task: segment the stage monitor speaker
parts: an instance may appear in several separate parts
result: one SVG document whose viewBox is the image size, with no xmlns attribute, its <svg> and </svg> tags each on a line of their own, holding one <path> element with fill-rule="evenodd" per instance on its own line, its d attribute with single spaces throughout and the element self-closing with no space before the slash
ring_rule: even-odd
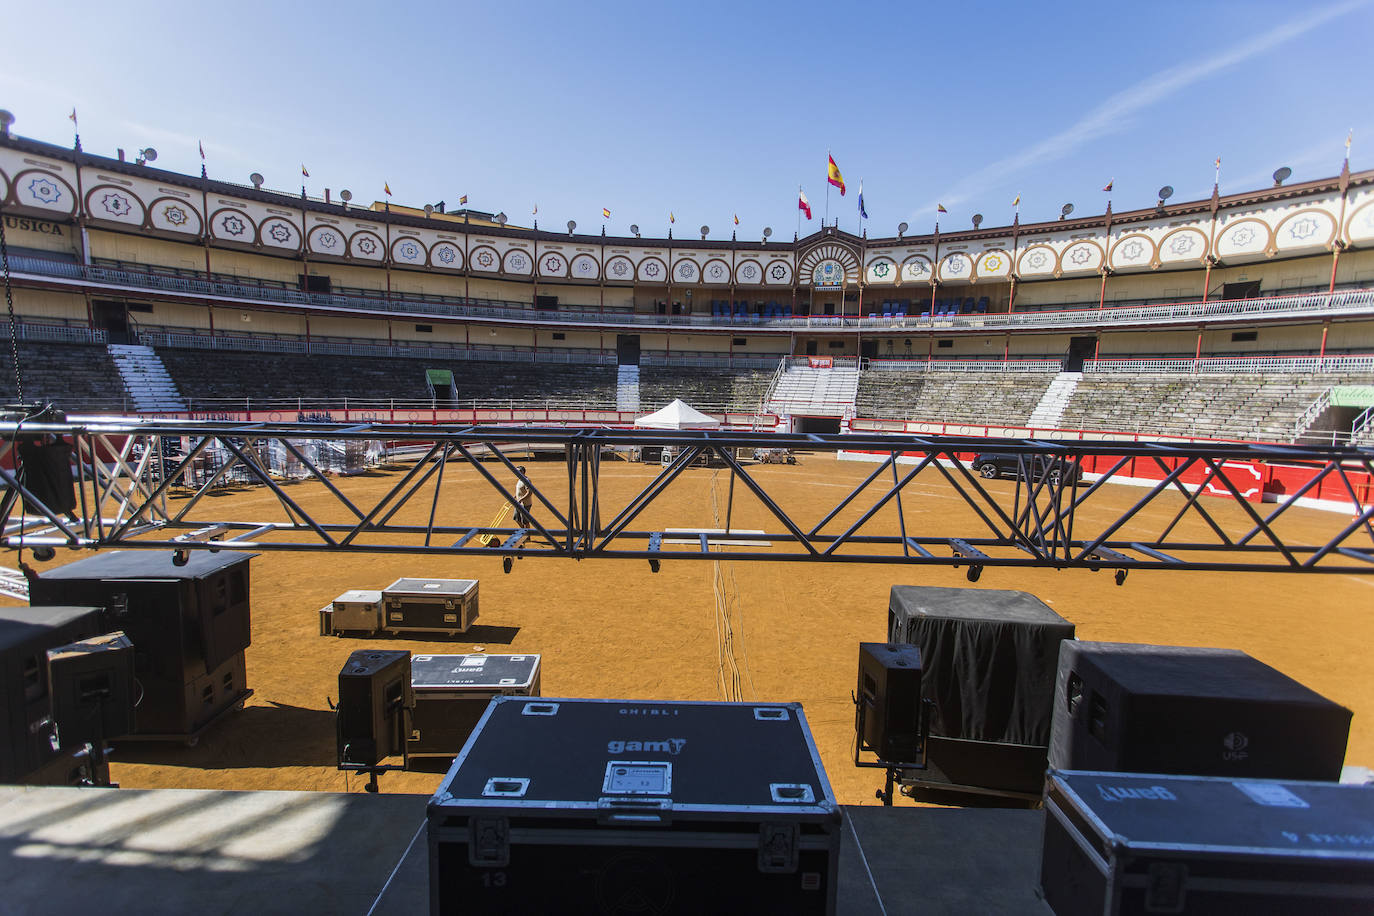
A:
<svg viewBox="0 0 1374 916">
<path fill-rule="evenodd" d="M 919 648 L 909 645 L 860 642 L 857 697 L 863 708 L 863 741 L 877 753 L 879 760 L 896 763 L 918 761 L 923 751 L 920 728 L 922 663 Z"/>
<path fill-rule="evenodd" d="M 352 654 L 339 673 L 339 698 L 336 717 L 338 762 L 340 766 L 375 766 L 384 758 L 403 754 L 407 735 L 405 711 L 414 705 L 411 681 L 411 655 L 409 651 L 393 650 L 359 650 Z"/>
<path fill-rule="evenodd" d="M 20 481 L 26 489 L 53 511 L 59 513 L 70 513 L 75 509 L 77 502 L 71 466 L 72 446 L 64 440 L 59 438 L 51 442 L 34 439 L 19 442 L 18 448 L 20 467 Z M 36 511 L 36 507 L 25 507 L 30 511 Z"/>
<path fill-rule="evenodd" d="M 1352 712 L 1239 650 L 1067 641 L 1061 645 L 1049 762 L 1057 769 L 1331 781 L 1340 779 Z"/>
<path fill-rule="evenodd" d="M 67 749 L 128 735 L 134 731 L 134 710 L 136 695 L 133 645 L 124 633 L 116 631 L 111 633 L 58 647 L 47 651 L 48 675 L 52 700 L 52 717 L 57 726 L 61 749 Z"/>
</svg>

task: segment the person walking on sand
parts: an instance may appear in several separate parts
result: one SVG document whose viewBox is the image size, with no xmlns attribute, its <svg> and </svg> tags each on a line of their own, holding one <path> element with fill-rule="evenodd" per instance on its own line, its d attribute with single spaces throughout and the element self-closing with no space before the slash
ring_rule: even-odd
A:
<svg viewBox="0 0 1374 916">
<path fill-rule="evenodd" d="M 532 491 L 525 477 L 526 469 L 523 465 L 516 468 L 519 475 L 514 493 L 516 502 L 516 521 L 518 526 L 522 528 L 529 528 L 531 521 L 530 512 L 533 498 Z"/>
</svg>

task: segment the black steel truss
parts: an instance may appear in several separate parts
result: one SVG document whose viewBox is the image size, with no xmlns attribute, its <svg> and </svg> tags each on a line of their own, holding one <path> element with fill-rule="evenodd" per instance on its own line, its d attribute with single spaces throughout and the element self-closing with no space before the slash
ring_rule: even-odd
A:
<svg viewBox="0 0 1374 916">
<path fill-rule="evenodd" d="M 3 541 L 9 548 L 147 548 L 465 554 L 590 558 L 687 559 L 891 563 L 966 567 L 972 581 L 987 567 L 1116 569 L 1119 583 L 1130 569 L 1374 573 L 1374 505 L 1359 474 L 1374 474 L 1374 449 L 1253 444 L 1037 440 L 871 435 L 780 434 L 747 432 L 162 421 L 80 418 L 62 422 L 0 423 Z M 748 455 L 754 448 L 875 453 L 871 474 L 820 512 L 784 508 Z M 513 505 L 519 473 L 511 455 L 534 450 L 557 457 L 565 471 L 566 491 L 529 481 L 534 506 L 522 523 L 482 520 L 463 496 L 444 492 L 445 469 L 454 464 L 475 470 L 478 483 Z M 12 471 L 16 441 L 39 435 L 62 436 L 74 446 L 79 506 L 70 516 L 53 510 Z M 384 442 L 401 470 L 381 498 L 360 505 L 311 458 L 307 444 Z M 723 527 L 637 523 L 695 464 L 712 463 L 728 476 L 729 495 Z M 610 498 L 600 473 L 604 456 L 632 449 L 667 450 L 670 457 L 628 500 Z M 1305 482 L 1283 503 L 1251 503 L 1242 497 L 1251 481 L 1233 472 L 1241 461 L 1301 467 Z M 219 509 L 207 497 L 227 481 L 266 488 L 281 517 L 248 521 Z M 973 466 L 969 456 L 987 451 L 1016 457 L 1021 472 L 1014 481 L 986 481 Z M 1350 512 L 1296 510 L 1296 499 L 1338 480 Z M 769 520 L 765 531 L 732 529 L 731 514 L 749 502 Z M 918 487 L 932 484 L 968 511 L 933 513 Z M 302 491 L 284 481 L 267 455 L 278 454 L 318 488 Z M 1086 456 L 1098 456 L 1095 474 L 1074 473 Z M 396 518 L 418 506 L 426 510 L 424 522 Z M 1123 510 L 1122 492 L 1138 494 Z M 1111 487 L 1128 480 L 1136 490 Z"/>
</svg>

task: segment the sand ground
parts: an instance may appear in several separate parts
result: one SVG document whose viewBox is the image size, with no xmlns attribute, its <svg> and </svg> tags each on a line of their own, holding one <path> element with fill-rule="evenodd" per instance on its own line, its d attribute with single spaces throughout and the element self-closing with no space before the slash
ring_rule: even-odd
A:
<svg viewBox="0 0 1374 916">
<path fill-rule="evenodd" d="M 881 772 L 854 768 L 851 753 L 858 642 L 885 640 L 888 593 L 893 584 L 1024 589 L 1076 624 L 1079 639 L 1240 648 L 1355 711 L 1346 763 L 1374 765 L 1374 678 L 1368 649 L 1374 642 L 1374 576 L 1133 571 L 1124 587 L 1116 587 L 1110 572 L 989 569 L 973 587 L 959 569 L 873 564 L 667 561 L 657 575 L 641 560 L 582 561 L 528 558 L 503 575 L 500 558 L 269 552 L 252 561 L 252 645 L 247 651 L 248 684 L 255 692 L 246 707 L 210 729 L 198 745 L 125 743 L 116 748 L 111 774 L 122 786 L 361 791 L 360 781 L 335 769 L 334 718 L 326 699 L 337 696 L 337 672 L 352 651 L 366 647 L 401 648 L 417 653 L 512 652 L 542 654 L 544 696 L 680 700 L 739 699 L 802 702 L 836 795 L 845 804 L 873 804 Z M 382 588 L 401 575 L 479 579 L 481 615 L 476 627 L 457 639 L 343 638 L 319 635 L 317 610 L 347 588 Z M 786 508 L 815 520 L 873 468 L 812 454 L 795 466 L 760 466 L 753 472 Z M 727 472 L 692 468 L 633 527 L 720 526 L 725 511 Z M 907 525 L 942 534 L 976 531 L 973 518 L 944 484 L 931 476 L 903 506 Z M 449 465 L 438 503 L 439 522 L 491 517 L 503 502 L 469 466 Z M 206 501 L 194 517 L 280 518 L 276 500 L 262 487 L 229 492 Z M 610 461 L 602 467 L 603 519 L 652 478 L 659 468 Z M 404 469 L 393 467 L 335 481 L 344 492 L 372 499 L 395 484 Z M 760 504 L 736 488 L 732 526 L 779 529 Z M 383 777 L 382 791 L 429 793 L 440 783 L 438 773 L 395 773 Z M 536 484 L 566 494 L 565 467 L 554 460 L 527 463 Z M 1284 517 L 1290 531 L 1330 532 L 1330 514 L 1295 508 Z M 332 499 L 317 481 L 291 485 L 291 497 L 326 514 Z M 1093 511 L 1105 514 L 1135 502 L 1141 491 L 1111 486 Z M 430 490 L 396 517 L 422 523 L 430 511 Z M 1163 504 L 1142 516 L 1140 524 L 1166 525 L 1174 509 Z M 896 531 L 894 506 L 879 513 L 871 524 Z M 1214 511 L 1239 513 L 1239 507 L 1211 499 Z M 1202 522 L 1186 518 L 1182 525 L 1205 532 Z M 53 565 L 77 559 L 62 550 Z"/>
</svg>

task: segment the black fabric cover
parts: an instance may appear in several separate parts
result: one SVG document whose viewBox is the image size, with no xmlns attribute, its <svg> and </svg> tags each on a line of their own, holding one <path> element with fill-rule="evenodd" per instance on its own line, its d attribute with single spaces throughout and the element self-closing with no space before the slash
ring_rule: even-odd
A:
<svg viewBox="0 0 1374 916">
<path fill-rule="evenodd" d="M 39 500 L 55 513 L 70 513 L 76 508 L 77 500 L 71 467 L 72 446 L 64 440 L 59 438 L 54 441 L 26 440 L 19 442 L 18 449 L 20 464 L 19 481 Z M 27 511 L 38 514 L 40 510 L 35 506 L 26 506 Z"/>
<path fill-rule="evenodd" d="M 1049 747 L 1059 643 L 1074 636 L 1074 626 L 1035 597 L 1022 591 L 961 588 L 893 586 L 890 593 L 889 640 L 919 646 L 924 667 L 922 694 L 936 703 L 930 733 L 934 736 Z"/>
</svg>

